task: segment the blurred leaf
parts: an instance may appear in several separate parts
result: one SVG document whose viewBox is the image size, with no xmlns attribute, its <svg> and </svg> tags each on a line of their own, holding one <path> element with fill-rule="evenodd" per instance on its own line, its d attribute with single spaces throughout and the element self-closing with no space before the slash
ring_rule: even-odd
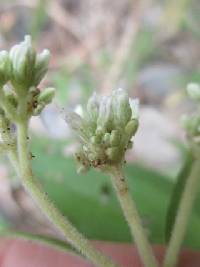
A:
<svg viewBox="0 0 200 267">
<path fill-rule="evenodd" d="M 155 48 L 156 44 L 156 40 L 155 35 L 153 32 L 144 29 L 137 34 L 137 36 L 136 40 L 134 40 L 126 65 L 124 69 L 122 77 L 126 77 L 130 85 L 131 84 L 132 86 L 133 81 L 136 79 L 139 69 L 149 61 L 152 56 L 158 56 L 159 51 Z"/>
<path fill-rule="evenodd" d="M 177 181 L 174 187 L 171 197 L 170 202 L 167 213 L 166 222 L 165 237 L 167 242 L 169 241 L 173 227 L 175 222 L 177 211 L 179 207 L 183 191 L 185 189 L 185 185 L 188 177 L 191 171 L 193 162 L 193 157 L 191 153 L 189 152 L 188 152 L 183 166 L 177 178 Z"/>
<path fill-rule="evenodd" d="M 189 71 L 186 73 L 182 79 L 182 81 L 183 89 L 185 90 L 186 85 L 192 81 L 192 82 L 196 83 L 200 83 L 200 79 L 199 70 L 196 71 L 195 69 L 193 72 L 189 72 Z"/>
<path fill-rule="evenodd" d="M 43 27 L 47 20 L 47 15 L 46 11 L 47 5 L 47 0 L 39 0 L 36 9 L 35 8 L 34 12 L 32 16 L 32 19 L 30 27 L 30 31 L 33 38 L 36 39 L 40 33 L 43 29 Z"/>
<path fill-rule="evenodd" d="M 58 100 L 60 104 L 64 105 L 68 101 L 69 95 L 69 91 L 70 77 L 67 71 L 63 69 L 54 75 L 53 76 L 53 84 L 55 88 L 59 88 L 60 89 L 56 91 L 56 95 Z"/>
<path fill-rule="evenodd" d="M 135 57 L 139 66 L 141 66 L 141 64 L 144 64 L 148 62 L 152 56 L 158 56 L 159 51 L 156 50 L 156 36 L 155 32 L 151 31 L 148 29 L 144 29 L 144 30 L 139 32 L 137 36 L 137 38 L 133 44 L 133 50 L 132 48 L 133 57 L 135 54 Z"/>
<path fill-rule="evenodd" d="M 96 87 L 95 81 L 97 77 L 96 78 L 95 73 L 88 64 L 82 64 L 80 69 L 79 70 L 78 77 L 79 75 L 80 92 L 82 97 L 82 101 L 85 102 L 92 93 L 97 86 Z"/>
<path fill-rule="evenodd" d="M 77 175 L 74 159 L 62 156 L 63 147 L 63 143 L 55 142 L 51 140 L 41 140 L 34 141 L 32 152 L 36 157 L 33 161 L 33 165 L 36 175 L 40 178 L 42 183 L 49 195 L 64 215 L 67 215 L 74 225 L 87 236 L 92 239 L 108 240 L 113 241 L 130 241 L 131 239 L 127 225 L 122 215 L 122 213 L 108 177 L 96 171 L 91 171 L 85 175 Z M 132 195 L 136 201 L 139 211 L 148 230 L 150 239 L 155 243 L 164 243 L 165 222 L 167 206 L 172 188 L 173 184 L 168 178 L 145 168 L 133 165 L 128 165 L 125 170 Z M 197 234 L 200 222 L 200 213 L 195 213 L 192 218 L 189 233 L 186 239 L 186 244 L 192 247 L 200 247 L 200 241 Z"/>
<path fill-rule="evenodd" d="M 168 34 L 170 33 L 171 36 L 175 35 L 178 31 L 179 29 L 182 25 L 184 18 L 187 14 L 190 7 L 191 0 L 178 0 L 174 1 L 172 0 L 168 0 L 170 1 L 166 1 L 166 4 L 165 9 L 162 17 L 161 26 L 160 24 L 161 27 L 166 29 Z"/>
<path fill-rule="evenodd" d="M 6 219 L 5 217 L 1 216 L 0 217 L 0 231 L 4 231 L 4 230 L 8 229 L 9 225 L 9 223 Z"/>
</svg>

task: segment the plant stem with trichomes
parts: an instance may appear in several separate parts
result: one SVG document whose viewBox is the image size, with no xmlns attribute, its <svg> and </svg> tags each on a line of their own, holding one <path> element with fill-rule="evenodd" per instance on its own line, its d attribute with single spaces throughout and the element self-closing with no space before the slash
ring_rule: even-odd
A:
<svg viewBox="0 0 200 267">
<path fill-rule="evenodd" d="M 84 236 L 80 233 L 78 231 L 60 212 L 55 206 L 49 199 L 47 195 L 43 190 L 40 184 L 37 179 L 33 175 L 29 160 L 29 152 L 27 146 L 27 138 L 28 120 L 23 120 L 17 123 L 17 131 L 18 129 L 17 138 L 17 143 L 19 162 L 21 178 L 22 183 L 25 188 L 41 209 L 46 215 L 62 233 L 68 242 L 78 251 L 89 260 L 96 266 L 103 267 L 115 267 L 120 266 L 114 263 L 107 257 L 102 254 L 94 248 Z"/>
<path fill-rule="evenodd" d="M 141 220 L 136 207 L 135 203 L 130 194 L 127 183 L 122 170 L 121 166 L 112 167 L 110 173 L 113 185 L 116 191 L 117 195 L 119 201 L 125 217 L 130 228 L 131 233 L 134 238 L 137 247 L 141 258 L 145 267 L 155 267 L 159 266 L 154 255 L 150 244 L 147 238 L 144 230 L 142 224 Z"/>
<path fill-rule="evenodd" d="M 186 182 L 185 186 L 178 211 L 177 214 L 175 222 L 169 242 L 164 261 L 163 267 L 173 267 L 177 264 L 178 257 L 184 238 L 192 211 L 194 202 L 199 188 L 200 180 L 200 162 L 197 158 L 193 164 L 192 170 Z"/>
</svg>

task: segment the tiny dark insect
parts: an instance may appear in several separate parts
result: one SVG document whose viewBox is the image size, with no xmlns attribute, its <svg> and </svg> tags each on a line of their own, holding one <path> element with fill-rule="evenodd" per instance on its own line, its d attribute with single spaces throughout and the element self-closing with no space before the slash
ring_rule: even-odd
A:
<svg viewBox="0 0 200 267">
<path fill-rule="evenodd" d="M 35 100 L 32 102 L 32 107 L 35 108 L 37 108 L 38 102 L 39 101 Z"/>
<path fill-rule="evenodd" d="M 34 156 L 31 151 L 29 154 L 29 159 L 31 159 L 35 158 L 35 154 Z"/>
</svg>

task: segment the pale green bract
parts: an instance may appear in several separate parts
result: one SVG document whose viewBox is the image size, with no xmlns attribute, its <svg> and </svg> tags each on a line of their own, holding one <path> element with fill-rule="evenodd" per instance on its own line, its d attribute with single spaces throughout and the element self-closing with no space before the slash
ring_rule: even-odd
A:
<svg viewBox="0 0 200 267">
<path fill-rule="evenodd" d="M 11 72 L 11 63 L 9 59 L 9 55 L 7 51 L 3 50 L 4 51 L 0 51 L 0 86 L 2 86 L 9 80 Z"/>
<path fill-rule="evenodd" d="M 38 86 L 38 85 L 46 73 L 48 69 L 48 66 L 50 58 L 50 52 L 46 49 L 42 52 L 39 54 L 37 54 L 32 44 L 32 42 L 31 38 L 29 35 L 25 36 L 24 41 L 19 44 L 13 46 L 10 51 L 9 56 L 10 60 L 12 64 L 12 70 L 11 81 L 14 86 L 18 88 L 24 88 L 28 89 L 32 86 Z"/>
<path fill-rule="evenodd" d="M 66 120 L 69 125 L 77 134 L 80 144 L 79 149 L 76 153 L 76 158 L 80 165 L 79 171 L 88 170 L 90 166 L 97 168 L 105 168 L 111 165 L 123 164 L 126 150 L 132 147 L 132 138 L 136 133 L 138 126 L 138 100 L 129 98 L 125 90 L 121 89 L 117 89 L 112 92 L 110 96 L 99 96 L 95 93 L 90 97 L 87 103 L 86 108 L 80 115 L 75 112 L 68 112 L 65 117 Z"/>
</svg>

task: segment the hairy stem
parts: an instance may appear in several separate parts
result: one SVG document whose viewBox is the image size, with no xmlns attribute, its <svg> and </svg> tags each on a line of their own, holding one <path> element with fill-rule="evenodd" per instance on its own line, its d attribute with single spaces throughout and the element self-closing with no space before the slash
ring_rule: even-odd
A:
<svg viewBox="0 0 200 267">
<path fill-rule="evenodd" d="M 174 226 L 172 232 L 165 258 L 163 266 L 166 267 L 172 267 L 176 265 L 178 258 L 179 253 L 182 245 L 187 228 L 190 217 L 195 199 L 196 196 L 198 191 L 200 180 L 200 164 L 199 160 L 197 160 L 193 163 L 193 167 L 191 172 L 186 182 L 184 191 L 183 192 L 176 218 Z"/>
<path fill-rule="evenodd" d="M 78 231 L 60 212 L 55 206 L 49 199 L 47 195 L 43 190 L 40 183 L 38 181 L 33 175 L 29 160 L 29 152 L 27 148 L 27 122 L 19 122 L 17 125 L 18 131 L 17 138 L 18 138 L 17 142 L 19 159 L 21 178 L 22 183 L 27 191 L 32 197 L 41 209 L 46 215 L 49 219 L 62 233 L 68 242 L 78 251 L 89 260 L 96 266 L 103 267 L 115 267 L 119 266 L 111 261 L 108 257 L 105 256 L 95 249 L 85 237 L 80 233 Z"/>
<path fill-rule="evenodd" d="M 8 154 L 8 160 L 9 158 L 10 162 L 14 169 L 18 177 L 20 177 L 19 162 L 17 152 L 15 149 L 11 149 L 9 150 L 7 156 Z"/>
<path fill-rule="evenodd" d="M 76 254 L 69 245 L 65 242 L 51 237 L 40 235 L 33 234 L 25 232 L 3 229 L 1 230 L 0 231 L 0 237 L 2 237 L 10 239 L 16 239 L 21 240 L 30 241 L 34 242 L 38 244 L 39 243 L 46 246 L 56 249 L 60 251 L 66 252 L 71 254 L 75 256 L 80 256 Z"/>
<path fill-rule="evenodd" d="M 125 217 L 127 221 L 131 231 L 132 236 L 133 236 L 141 258 L 145 267 L 156 267 L 159 265 L 158 264 L 155 257 L 154 256 L 152 249 L 149 243 L 142 225 L 142 223 L 135 204 L 128 190 L 128 187 L 120 165 L 116 167 L 112 168 L 111 172 L 110 172 L 112 180 L 113 185 L 115 189 Z"/>
</svg>

